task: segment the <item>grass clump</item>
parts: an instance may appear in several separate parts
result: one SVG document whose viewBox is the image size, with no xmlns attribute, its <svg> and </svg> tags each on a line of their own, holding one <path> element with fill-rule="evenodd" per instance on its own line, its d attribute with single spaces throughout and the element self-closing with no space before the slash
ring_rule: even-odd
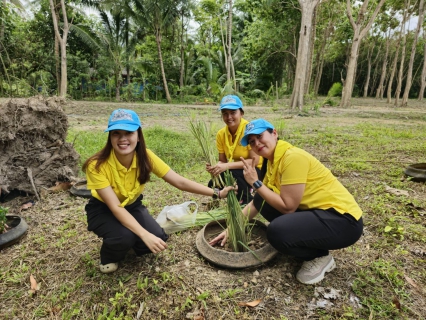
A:
<svg viewBox="0 0 426 320">
<path fill-rule="evenodd" d="M 205 122 L 195 120 L 193 116 L 189 123 L 190 130 L 192 134 L 196 139 L 198 143 L 201 148 L 203 155 L 205 161 L 211 165 L 217 164 L 216 155 L 216 151 L 212 143 L 211 136 L 212 138 L 212 132 L 211 128 L 208 128 Z M 213 186 L 217 188 L 221 187 L 223 185 L 222 180 L 220 176 L 215 176 L 211 174 L 211 178 L 213 182 Z"/>
</svg>

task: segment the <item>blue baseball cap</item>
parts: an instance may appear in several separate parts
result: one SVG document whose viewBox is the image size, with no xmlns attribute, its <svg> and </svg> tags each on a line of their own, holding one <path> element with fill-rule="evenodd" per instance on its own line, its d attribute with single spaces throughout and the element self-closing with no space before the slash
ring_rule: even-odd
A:
<svg viewBox="0 0 426 320">
<path fill-rule="evenodd" d="M 108 124 L 108 128 L 104 131 L 107 132 L 114 130 L 123 130 L 132 132 L 137 130 L 142 125 L 138 116 L 134 111 L 125 109 L 118 109 L 113 111 L 109 119 Z"/>
<path fill-rule="evenodd" d="M 220 107 L 219 110 L 227 109 L 232 110 L 242 109 L 244 107 L 243 106 L 242 102 L 238 96 L 234 95 L 227 95 L 223 97 L 220 103 Z"/>
<path fill-rule="evenodd" d="M 245 130 L 244 135 L 241 140 L 241 145 L 243 146 L 247 146 L 248 144 L 248 136 L 254 134 L 259 134 L 267 130 L 268 129 L 274 129 L 273 125 L 267 121 L 263 119 L 257 119 L 252 121 L 247 124 Z"/>
</svg>

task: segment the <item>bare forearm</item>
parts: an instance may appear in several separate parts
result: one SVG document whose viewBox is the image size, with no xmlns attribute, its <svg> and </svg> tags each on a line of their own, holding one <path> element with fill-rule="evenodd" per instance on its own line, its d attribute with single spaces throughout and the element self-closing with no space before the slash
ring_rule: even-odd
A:
<svg viewBox="0 0 426 320">
<path fill-rule="evenodd" d="M 280 195 L 274 192 L 268 188 L 264 185 L 259 188 L 256 191 L 268 204 L 280 212 L 284 214 L 292 212 L 295 212 L 291 208 L 287 207 Z"/>
<path fill-rule="evenodd" d="M 114 215 L 120 222 L 123 226 L 127 228 L 141 238 L 142 238 L 148 234 L 149 232 L 140 225 L 136 220 L 125 208 L 117 206 L 117 208 L 114 208 L 112 211 Z"/>
</svg>

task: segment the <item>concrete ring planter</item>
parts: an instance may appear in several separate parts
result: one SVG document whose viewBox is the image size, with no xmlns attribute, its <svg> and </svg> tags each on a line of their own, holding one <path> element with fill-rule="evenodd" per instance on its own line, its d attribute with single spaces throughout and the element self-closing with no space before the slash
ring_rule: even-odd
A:
<svg viewBox="0 0 426 320">
<path fill-rule="evenodd" d="M 408 166 L 404 171 L 405 174 L 413 178 L 412 180 L 415 181 L 426 181 L 426 163 L 420 163 L 416 164 L 413 164 Z"/>
<path fill-rule="evenodd" d="M 4 234 L 0 234 L 0 250 L 9 246 L 15 243 L 21 239 L 25 234 L 28 228 L 28 226 L 24 219 L 21 217 L 13 215 L 7 215 L 6 218 L 7 218 L 6 223 L 11 229 L 7 230 Z"/>
<path fill-rule="evenodd" d="M 90 198 L 91 196 L 91 190 L 88 190 L 87 187 L 87 182 L 88 181 L 84 180 L 74 184 L 71 188 L 70 191 L 73 195 L 85 198 Z"/>
<path fill-rule="evenodd" d="M 252 230 L 258 235 L 261 236 L 265 244 L 263 247 L 252 252 L 230 252 L 212 247 L 208 242 L 209 239 L 218 234 L 223 230 L 221 226 L 227 225 L 224 219 L 219 221 L 212 221 L 202 228 L 198 233 L 196 239 L 196 246 L 201 255 L 210 262 L 221 267 L 237 269 L 252 267 L 265 263 L 275 257 L 278 252 L 269 243 L 266 238 L 266 227 L 260 220 L 253 220 L 252 223 L 256 223 Z"/>
</svg>

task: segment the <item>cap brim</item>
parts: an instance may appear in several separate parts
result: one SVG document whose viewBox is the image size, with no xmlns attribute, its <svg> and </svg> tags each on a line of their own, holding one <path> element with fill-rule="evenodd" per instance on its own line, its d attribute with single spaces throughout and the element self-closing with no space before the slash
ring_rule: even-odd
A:
<svg viewBox="0 0 426 320">
<path fill-rule="evenodd" d="M 107 128 L 104 132 L 108 132 L 114 130 L 123 130 L 127 131 L 132 132 L 136 131 L 139 127 L 139 125 L 131 124 L 116 124 Z"/>
<path fill-rule="evenodd" d="M 243 108 L 235 105 L 222 105 L 224 106 L 220 106 L 219 110 L 227 109 L 230 110 L 236 110 L 241 108 Z"/>
<path fill-rule="evenodd" d="M 253 135 L 259 134 L 267 130 L 269 128 L 265 127 L 261 127 L 263 128 L 257 128 L 252 131 L 246 135 L 241 139 L 241 145 L 244 146 L 244 147 L 248 145 L 248 139 L 249 135 Z"/>
</svg>

